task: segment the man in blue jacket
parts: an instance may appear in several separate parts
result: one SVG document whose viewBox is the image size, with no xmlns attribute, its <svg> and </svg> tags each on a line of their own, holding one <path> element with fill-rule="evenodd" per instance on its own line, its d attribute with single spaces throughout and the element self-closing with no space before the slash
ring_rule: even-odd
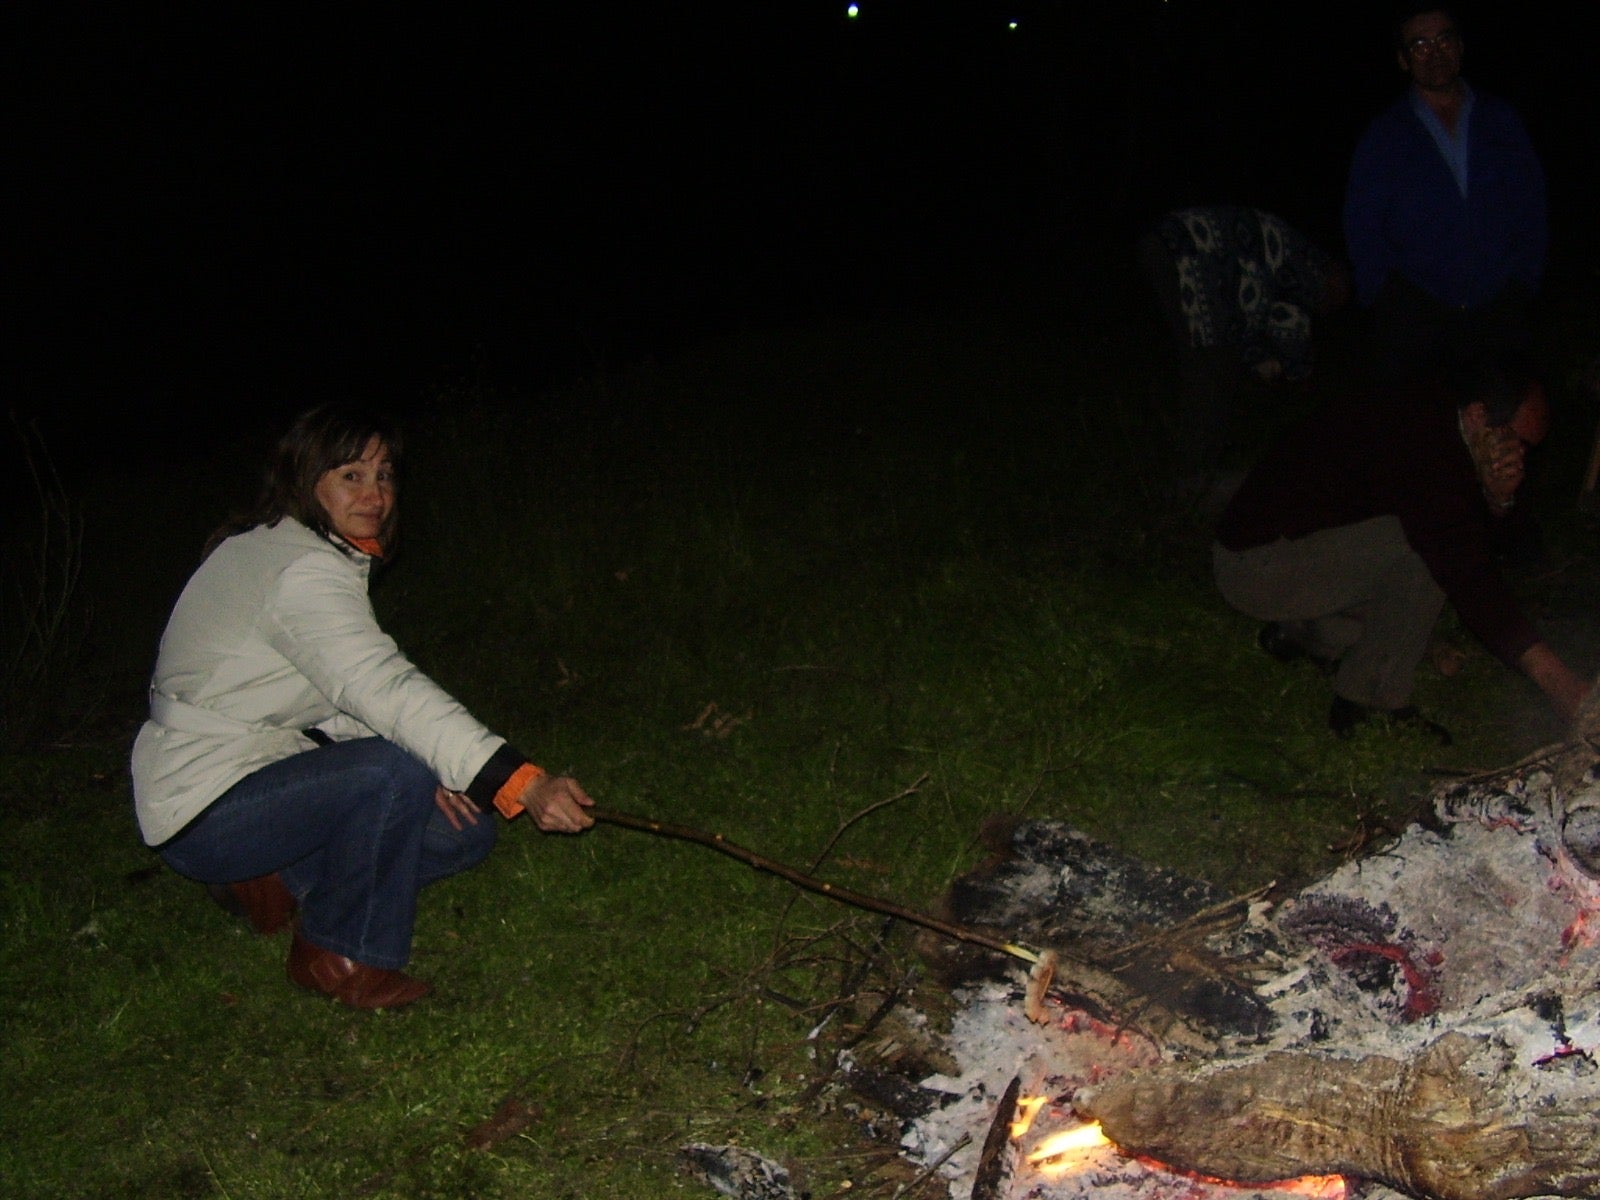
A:
<svg viewBox="0 0 1600 1200">
<path fill-rule="evenodd" d="M 1376 370 L 1388 382 L 1442 375 L 1475 352 L 1526 347 L 1526 310 L 1540 283 L 1549 242 L 1543 170 L 1520 117 L 1508 102 L 1471 88 L 1461 74 L 1464 40 L 1459 24 L 1447 8 L 1412 6 L 1398 20 L 1397 60 L 1412 82 L 1402 97 L 1370 124 L 1355 150 L 1344 202 L 1344 227 L 1358 302 L 1372 311 Z"/>
</svg>

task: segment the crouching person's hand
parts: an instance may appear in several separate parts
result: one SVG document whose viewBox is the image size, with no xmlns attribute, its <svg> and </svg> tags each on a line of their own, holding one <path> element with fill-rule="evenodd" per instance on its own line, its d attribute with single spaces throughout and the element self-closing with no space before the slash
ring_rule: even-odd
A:
<svg viewBox="0 0 1600 1200">
<path fill-rule="evenodd" d="M 539 829 L 545 832 L 578 833 L 593 825 L 593 818 L 584 810 L 593 805 L 593 801 L 573 777 L 561 775 L 539 775 L 530 782 L 518 799 Z"/>
<path fill-rule="evenodd" d="M 1574 672 L 1542 641 L 1529 648 L 1518 660 L 1519 668 L 1543 690 L 1559 717 L 1565 722 L 1572 723 L 1591 688 L 1589 681 Z"/>
</svg>

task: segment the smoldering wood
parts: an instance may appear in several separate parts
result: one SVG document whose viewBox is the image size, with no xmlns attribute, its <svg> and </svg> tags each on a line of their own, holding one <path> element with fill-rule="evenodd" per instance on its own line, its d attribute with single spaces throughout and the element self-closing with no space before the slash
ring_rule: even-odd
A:
<svg viewBox="0 0 1600 1200">
<path fill-rule="evenodd" d="M 1148 1155 L 1170 1166 L 1240 1182 L 1267 1182 L 1306 1175 L 1338 1174 L 1385 1183 L 1409 1194 L 1441 1200 L 1505 1200 L 1533 1196 L 1592 1197 L 1600 1194 L 1600 1111 L 1593 1105 L 1576 1109 L 1527 1108 L 1515 1091 L 1516 1070 L 1510 1049 L 1493 1038 L 1446 1033 L 1413 1058 L 1402 1060 L 1376 1055 L 1353 1059 L 1285 1053 L 1207 1069 L 1176 1065 L 1131 1073 L 1078 1100 L 1075 1106 L 1127 1153 Z M 1575 1062 L 1557 1069 L 1594 1070 L 1594 1064 Z"/>
<path fill-rule="evenodd" d="M 1015 1117 L 1021 1086 L 1021 1076 L 1014 1076 L 1000 1098 L 981 1151 L 970 1200 L 998 1200 L 1003 1186 L 1010 1174 L 1009 1160 L 1012 1153 L 1010 1141 L 1010 1126 Z"/>
<path fill-rule="evenodd" d="M 1040 946 L 1068 945 L 1058 996 L 1078 986 L 1093 994 L 1100 1017 L 1138 1015 L 1147 982 L 1194 1037 L 1160 1043 L 1160 1064 L 1132 1063 L 1111 1079 L 1078 1086 L 1070 1105 L 1078 1116 L 1099 1121 L 1120 1152 L 1210 1178 L 1260 1184 L 1305 1175 L 1339 1174 L 1426 1200 L 1496 1200 L 1600 1195 L 1600 693 L 1597 687 L 1582 707 L 1568 739 L 1506 768 L 1445 781 L 1429 796 L 1425 819 L 1298 893 L 1240 904 L 1201 885 L 1138 864 L 1062 825 L 1039 821 L 1000 830 L 992 860 L 953 887 L 946 908 L 952 919 L 997 925 Z M 961 947 L 923 942 L 922 950 L 944 980 L 1017 977 L 1016 968 Z M 1202 981 L 1224 983 L 1219 995 L 1247 993 L 1262 1004 L 1216 1014 L 1180 995 Z M 1096 974 L 1072 980 L 1081 962 L 1094 962 Z"/>
<path fill-rule="evenodd" d="M 1261 1036 L 1270 1028 L 1271 1016 L 1250 989 L 1249 962 L 1229 960 L 1208 950 L 1205 940 L 1219 927 L 1235 925 L 1258 893 L 1236 898 L 1204 882 L 1143 863 L 1064 825 L 999 821 L 982 831 L 991 858 L 953 884 L 942 903 L 941 916 L 969 927 L 1009 931 L 1013 937 L 1057 954 L 1051 993 L 1106 1024 L 1134 1029 L 1180 1054 L 1210 1053 L 1223 1035 Z M 947 987 L 976 978 L 999 978 L 1013 968 L 1004 958 L 975 945 L 919 936 L 916 949 Z"/>
</svg>

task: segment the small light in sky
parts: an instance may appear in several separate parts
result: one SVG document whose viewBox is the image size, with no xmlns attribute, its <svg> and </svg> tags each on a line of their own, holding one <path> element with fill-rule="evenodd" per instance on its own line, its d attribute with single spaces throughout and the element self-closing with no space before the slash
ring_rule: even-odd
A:
<svg viewBox="0 0 1600 1200">
<path fill-rule="evenodd" d="M 1019 27 L 1019 22 L 1013 18 L 1012 20 L 1008 21 L 1008 29 L 1015 32 Z"/>
<path fill-rule="evenodd" d="M 858 4 L 852 3 L 847 6 L 846 12 L 849 18 L 853 20 L 859 17 L 860 9 Z"/>
</svg>

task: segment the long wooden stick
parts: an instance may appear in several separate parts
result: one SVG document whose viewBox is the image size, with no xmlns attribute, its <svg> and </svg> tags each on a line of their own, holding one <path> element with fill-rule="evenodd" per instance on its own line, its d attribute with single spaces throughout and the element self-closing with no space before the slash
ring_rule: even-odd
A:
<svg viewBox="0 0 1600 1200">
<path fill-rule="evenodd" d="M 634 829 L 665 837 L 697 843 L 737 859 L 758 870 L 776 875 L 802 888 L 856 907 L 897 917 L 957 940 L 982 946 L 1031 963 L 1038 963 L 1040 955 L 1037 951 L 976 930 L 951 923 L 879 898 L 826 882 L 728 841 L 721 835 L 591 806 L 586 811 L 595 821 Z"/>
</svg>

